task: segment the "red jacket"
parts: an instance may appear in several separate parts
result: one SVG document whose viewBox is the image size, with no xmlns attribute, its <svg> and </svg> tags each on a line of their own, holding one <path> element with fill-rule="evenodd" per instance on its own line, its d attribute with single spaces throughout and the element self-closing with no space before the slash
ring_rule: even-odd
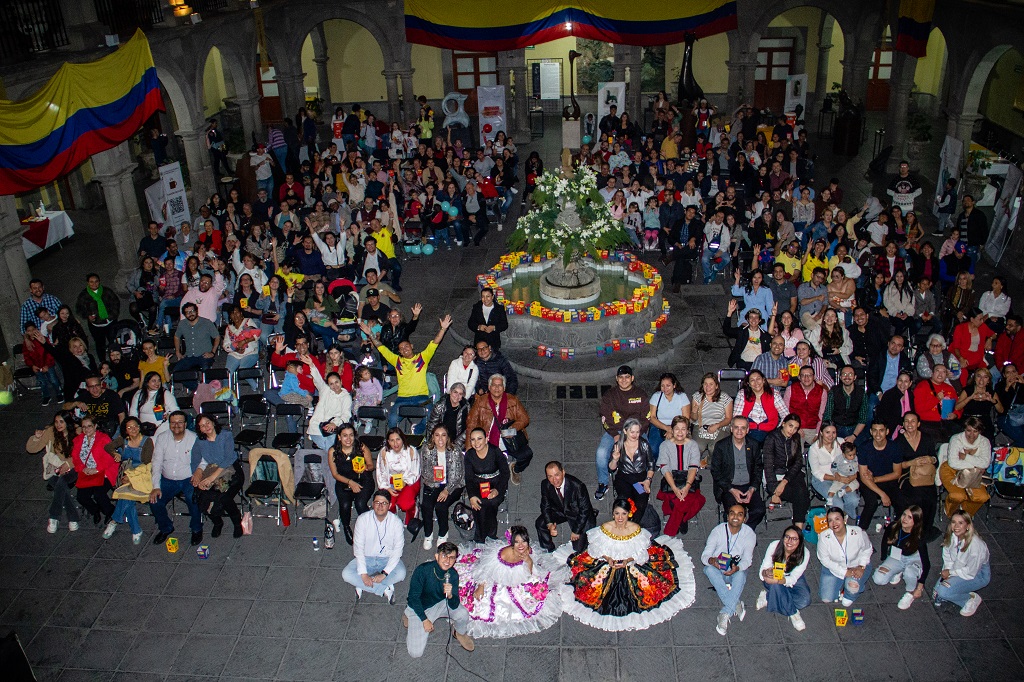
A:
<svg viewBox="0 0 1024 682">
<path fill-rule="evenodd" d="M 52 354 L 48 351 L 44 345 L 37 342 L 33 342 L 30 349 L 27 344 L 23 348 L 23 357 L 26 364 L 30 367 L 41 367 L 47 369 L 55 365 L 55 359 Z"/>
<path fill-rule="evenodd" d="M 941 401 L 945 398 L 956 400 L 957 396 L 956 390 L 946 382 L 936 387 L 930 380 L 922 380 L 913 388 L 913 397 L 914 409 L 922 422 L 941 422 Z M 959 412 L 955 413 L 959 419 Z"/>
<path fill-rule="evenodd" d="M 906 265 L 903 258 L 898 255 L 894 257 L 894 271 L 890 273 L 888 258 L 885 254 L 876 257 L 874 271 L 884 273 L 886 281 L 890 280 L 896 271 L 903 270 L 906 274 Z"/>
<path fill-rule="evenodd" d="M 297 354 L 293 352 L 279 354 L 271 352 L 271 366 L 277 369 L 285 369 L 287 362 L 294 360 L 301 363 L 297 372 L 297 376 L 300 387 L 312 395 L 316 393 L 316 387 L 311 376 L 309 367 L 305 364 L 298 360 Z M 321 374 L 324 375 L 324 363 L 315 356 L 313 356 L 313 363 Z"/>
<path fill-rule="evenodd" d="M 91 452 L 98 471 L 113 487 L 117 487 L 117 481 L 119 465 L 106 450 L 105 446 L 111 442 L 110 437 L 97 429 Z M 88 455 L 83 457 L 82 448 L 85 437 L 83 433 L 75 437 L 72 447 L 72 457 L 75 470 L 79 473 L 79 478 L 76 484 L 78 488 L 87 487 L 98 487 L 99 482 L 86 482 L 84 472 Z"/>
<path fill-rule="evenodd" d="M 1012 363 L 1019 368 L 1024 367 L 1024 334 L 1019 333 L 1011 338 L 1005 331 L 997 336 L 994 348 L 995 360 L 997 368 L 1000 368 L 1008 362 Z"/>
<path fill-rule="evenodd" d="M 351 391 L 353 386 L 353 381 L 354 373 L 352 363 L 343 360 L 340 367 L 335 365 L 329 366 L 325 366 L 323 369 L 325 376 L 333 372 L 337 372 L 341 378 L 343 386 L 346 390 Z M 301 374 L 300 376 L 300 384 L 301 382 Z"/>
</svg>

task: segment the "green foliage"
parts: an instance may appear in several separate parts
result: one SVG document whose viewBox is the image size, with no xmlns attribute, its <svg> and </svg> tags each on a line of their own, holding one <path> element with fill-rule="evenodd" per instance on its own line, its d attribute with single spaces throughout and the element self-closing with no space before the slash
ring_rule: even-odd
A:
<svg viewBox="0 0 1024 682">
<path fill-rule="evenodd" d="M 907 129 L 911 140 L 917 142 L 928 142 L 933 139 L 932 130 L 932 124 L 930 119 L 922 113 L 915 112 L 908 115 L 907 120 Z"/>
</svg>

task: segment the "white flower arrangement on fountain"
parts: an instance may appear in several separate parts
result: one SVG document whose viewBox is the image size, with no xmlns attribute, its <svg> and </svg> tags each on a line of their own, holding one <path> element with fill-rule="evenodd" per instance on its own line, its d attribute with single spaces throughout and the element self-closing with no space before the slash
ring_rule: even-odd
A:
<svg viewBox="0 0 1024 682">
<path fill-rule="evenodd" d="M 610 250 L 630 240 L 621 222 L 614 219 L 605 201 L 598 191 L 595 173 L 589 168 L 582 167 L 571 177 L 546 171 L 538 180 L 533 194 L 534 210 L 519 218 L 515 229 L 508 239 L 509 249 L 528 252 L 532 256 L 544 256 L 550 253 L 559 254 L 563 270 L 578 270 L 581 266 L 580 259 L 587 254 L 596 255 L 601 250 Z"/>
</svg>

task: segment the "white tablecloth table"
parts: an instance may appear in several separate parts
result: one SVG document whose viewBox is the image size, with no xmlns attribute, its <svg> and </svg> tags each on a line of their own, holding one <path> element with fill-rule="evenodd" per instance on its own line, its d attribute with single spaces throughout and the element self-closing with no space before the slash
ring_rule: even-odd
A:
<svg viewBox="0 0 1024 682">
<path fill-rule="evenodd" d="M 30 258 L 55 245 L 65 239 L 74 235 L 73 222 L 65 211 L 46 211 L 42 220 L 31 218 L 21 222 L 25 228 L 22 240 L 23 248 L 26 258 Z"/>
</svg>

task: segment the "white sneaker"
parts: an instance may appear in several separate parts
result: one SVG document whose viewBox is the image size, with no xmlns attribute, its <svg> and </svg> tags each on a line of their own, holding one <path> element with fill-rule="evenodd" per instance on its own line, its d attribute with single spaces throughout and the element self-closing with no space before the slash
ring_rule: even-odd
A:
<svg viewBox="0 0 1024 682">
<path fill-rule="evenodd" d="M 756 610 L 762 610 L 766 608 L 768 603 L 767 594 L 767 590 L 762 590 L 759 595 L 756 602 Z"/>
<path fill-rule="evenodd" d="M 964 607 L 960 610 L 960 614 L 965 617 L 969 617 L 974 615 L 981 604 L 983 600 L 977 593 L 971 591 L 970 597 Z"/>
<path fill-rule="evenodd" d="M 360 601 L 363 594 L 363 590 L 359 588 L 356 588 L 356 597 L 357 601 Z"/>
<path fill-rule="evenodd" d="M 911 606 L 915 599 L 915 598 L 912 592 L 906 592 L 900 599 L 897 605 L 900 610 L 907 610 Z"/>
<path fill-rule="evenodd" d="M 68 523 L 69 530 L 70 532 L 74 532 L 78 530 L 79 530 L 79 523 L 77 522 L 72 521 Z"/>
<path fill-rule="evenodd" d="M 143 533 L 136 533 L 132 534 L 132 540 L 134 545 L 139 545 L 141 542 L 143 535 Z"/>
<path fill-rule="evenodd" d="M 788 617 L 795 630 L 800 631 L 805 631 L 806 625 L 799 612 L 798 612 Z"/>
<path fill-rule="evenodd" d="M 448 541 L 448 534 L 444 534 L 446 535 L 442 535 L 438 536 L 437 541 L 437 545 L 439 545 L 443 543 Z"/>
<path fill-rule="evenodd" d="M 852 606 L 853 602 L 854 601 L 849 599 L 844 596 L 840 601 L 841 603 L 844 607 L 848 607 Z"/>
<path fill-rule="evenodd" d="M 110 521 L 105 528 L 102 535 L 103 539 L 109 539 L 113 535 L 117 528 L 118 524 L 114 521 Z"/>
<path fill-rule="evenodd" d="M 744 602 L 740 601 L 734 613 L 742 623 L 745 617 L 746 613 Z"/>
<path fill-rule="evenodd" d="M 59 523 L 57 519 L 49 519 L 47 527 L 47 532 L 50 534 L 54 534 L 58 531 Z"/>
<path fill-rule="evenodd" d="M 395 598 L 395 589 L 393 585 L 390 585 L 384 589 L 383 595 L 390 604 L 394 604 Z"/>
<path fill-rule="evenodd" d="M 433 535 L 431 534 L 425 536 L 422 543 L 423 549 L 428 550 L 433 546 Z"/>
<path fill-rule="evenodd" d="M 717 618 L 716 630 L 720 635 L 724 636 L 726 635 L 729 623 L 729 616 L 725 614 L 719 614 Z"/>
<path fill-rule="evenodd" d="M 891 585 L 897 585 L 901 582 L 902 578 L 902 572 L 893 575 L 888 583 Z"/>
</svg>

